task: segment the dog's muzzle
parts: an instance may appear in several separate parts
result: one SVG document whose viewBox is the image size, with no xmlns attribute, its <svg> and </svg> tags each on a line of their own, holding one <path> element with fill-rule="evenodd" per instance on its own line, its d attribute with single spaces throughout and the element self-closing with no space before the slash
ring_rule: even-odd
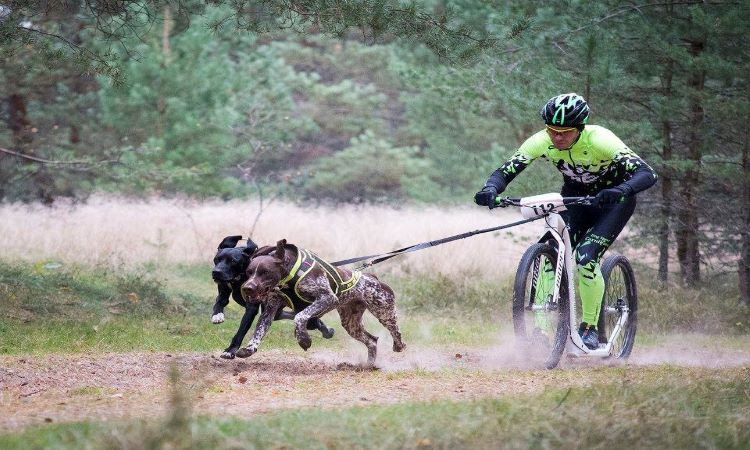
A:
<svg viewBox="0 0 750 450">
<path fill-rule="evenodd" d="M 217 282 L 222 282 L 231 281 L 231 278 L 226 276 L 222 271 L 214 270 L 212 272 L 212 279 Z"/>
<path fill-rule="evenodd" d="M 251 284 L 249 286 L 247 282 L 241 287 L 241 290 L 243 297 L 251 299 L 256 300 L 265 296 L 275 288 L 273 286 L 269 287 L 264 287 L 259 285 Z"/>
</svg>

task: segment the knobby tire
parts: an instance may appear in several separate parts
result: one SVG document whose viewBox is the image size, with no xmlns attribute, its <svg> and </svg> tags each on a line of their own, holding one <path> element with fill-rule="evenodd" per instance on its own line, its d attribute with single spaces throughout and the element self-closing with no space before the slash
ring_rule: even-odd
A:
<svg viewBox="0 0 750 450">
<path fill-rule="evenodd" d="M 540 274 L 543 265 L 541 261 L 542 257 L 546 258 L 552 263 L 552 267 L 556 268 L 557 258 L 557 249 L 548 243 L 538 243 L 529 247 L 524 253 L 518 266 L 514 284 L 514 291 L 512 308 L 514 329 L 517 343 L 522 350 L 528 350 L 532 343 L 531 334 L 532 330 L 527 330 L 527 315 L 534 313 L 526 310 L 526 306 L 532 304 L 535 297 L 536 282 L 533 278 L 534 262 L 538 261 Z M 567 275 L 563 269 L 563 277 L 560 288 L 560 293 L 558 305 L 557 323 L 551 348 L 546 356 L 545 367 L 551 369 L 557 366 L 565 348 L 569 332 L 569 307 L 567 291 Z"/>
<path fill-rule="evenodd" d="M 621 346 L 614 348 L 611 357 L 622 359 L 627 359 L 632 351 L 637 328 L 637 291 L 635 275 L 631 265 L 626 257 L 622 255 L 617 254 L 606 257 L 603 263 L 601 269 L 605 284 L 605 291 L 600 313 L 598 327 L 600 334 L 600 342 L 609 338 L 608 334 L 616 321 L 616 315 L 610 315 L 610 321 L 605 315 L 606 308 L 615 306 L 618 300 L 626 304 L 630 310 L 628 320 L 621 332 Z"/>
</svg>

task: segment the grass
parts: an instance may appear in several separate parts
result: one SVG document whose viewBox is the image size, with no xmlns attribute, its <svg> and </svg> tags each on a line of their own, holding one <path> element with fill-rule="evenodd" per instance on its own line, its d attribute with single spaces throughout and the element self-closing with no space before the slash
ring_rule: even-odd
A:
<svg viewBox="0 0 750 450">
<path fill-rule="evenodd" d="M 215 351 L 224 349 L 238 328 L 243 309 L 232 302 L 226 309 L 227 321 L 219 326 L 210 323 L 209 318 L 216 291 L 204 268 L 198 265 L 178 265 L 158 273 L 146 267 L 138 271 L 97 272 L 80 267 L 48 267 L 44 264 L 0 263 L 0 300 L 9 307 L 0 311 L 0 354 L 150 351 Z M 488 345 L 494 338 L 494 334 L 487 335 L 487 329 L 500 329 L 499 323 L 509 323 L 493 310 L 492 302 L 488 301 L 491 286 L 485 282 L 474 285 L 454 282 L 444 277 L 439 277 L 432 282 L 421 279 L 395 278 L 394 286 L 403 293 L 399 300 L 402 330 L 410 342 L 428 344 Z M 263 345 L 270 348 L 296 348 L 296 342 L 288 337 L 292 335 L 292 322 L 283 321 L 275 323 Z M 337 329 L 337 335 L 326 346 L 340 347 L 346 340 L 335 313 L 326 316 L 326 322 Z M 383 328 L 368 315 L 369 328 L 379 332 Z M 317 332 L 312 332 L 313 339 L 319 338 Z"/>
<path fill-rule="evenodd" d="M 485 317 L 489 313 L 496 318 L 504 314 L 504 310 L 509 309 L 512 299 L 512 288 L 511 279 L 507 277 L 491 281 L 469 276 L 457 278 L 437 274 L 430 277 L 423 276 L 407 277 L 400 277 L 387 280 L 398 296 L 397 300 L 399 309 L 408 313 L 416 312 L 421 313 L 435 312 L 439 314 L 470 318 Z"/>
<path fill-rule="evenodd" d="M 87 386 L 68 390 L 69 394 L 75 396 L 94 396 L 111 395 L 117 393 L 116 389 L 108 387 L 91 386 Z"/>
<path fill-rule="evenodd" d="M 37 321 L 26 323 L 4 319 L 0 321 L 0 354 L 91 353 L 147 351 L 162 352 L 218 352 L 227 346 L 238 327 L 241 311 L 234 307 L 229 320 L 220 325 L 211 324 L 208 316 L 165 317 L 145 319 L 122 317 L 98 323 L 83 323 L 70 321 L 54 322 Z M 477 346 L 491 345 L 496 339 L 496 333 L 486 333 L 496 327 L 498 331 L 503 327 L 487 322 L 469 322 L 457 320 L 411 317 L 400 320 L 402 332 L 410 344 L 426 346 L 437 345 Z M 293 337 L 293 329 L 291 321 L 276 322 L 263 342 L 264 348 L 295 349 L 299 347 Z M 323 340 L 317 331 L 312 331 L 313 345 L 339 349 L 348 344 L 351 339 L 346 336 L 334 314 L 326 315 L 326 323 L 336 329 L 336 335 L 330 340 Z M 371 317 L 366 326 L 377 334 L 384 334 L 385 330 Z"/>
<path fill-rule="evenodd" d="M 137 269 L 96 271 L 84 266 L 59 266 L 47 263 L 9 263 L 0 261 L 0 300 L 5 307 L 0 311 L 0 354 L 64 352 L 185 351 L 215 351 L 224 349 L 236 330 L 243 310 L 232 302 L 227 309 L 227 322 L 217 327 L 208 321 L 215 296 L 215 285 L 210 281 L 206 267 L 199 264 L 181 264 L 157 268 L 146 265 Z M 494 282 L 470 276 L 459 278 L 437 274 L 430 276 L 388 276 L 384 278 L 398 294 L 401 327 L 408 341 L 418 345 L 447 345 L 482 346 L 492 344 L 498 333 L 510 325 L 511 280 L 507 278 Z M 750 321 L 750 309 L 737 305 L 732 289 L 736 285 L 720 279 L 696 291 L 671 286 L 666 290 L 643 274 L 649 271 L 639 270 L 639 342 L 649 342 L 649 336 L 685 331 L 729 336 L 747 334 Z M 290 321 L 275 324 L 263 346 L 271 348 L 296 348 Z M 324 320 L 339 331 L 334 339 L 323 345 L 339 348 L 346 339 L 335 314 L 331 313 Z M 383 328 L 368 315 L 371 329 L 380 334 Z"/>
<path fill-rule="evenodd" d="M 55 424 L 30 428 L 20 433 L 0 435 L 0 448 L 353 448 L 712 448 L 745 448 L 750 439 L 750 368 L 718 372 L 659 366 L 637 376 L 622 368 L 601 369 L 613 381 L 588 387 L 550 388 L 540 393 L 467 401 L 414 402 L 388 406 L 351 407 L 339 410 L 307 409 L 277 412 L 248 419 L 202 417 L 193 415 L 188 400 L 177 384 L 173 384 L 171 413 L 163 419 L 148 422 Z"/>
<path fill-rule="evenodd" d="M 89 321 L 107 315 L 129 314 L 142 316 L 156 311 L 173 312 L 181 311 L 179 305 L 168 298 L 161 283 L 143 272 L 120 272 L 92 269 L 73 266 L 64 269 L 55 264 L 47 263 L 27 264 L 29 263 L 13 264 L 0 262 L 0 297 L 5 308 L 0 313 L 0 317 L 28 322 L 44 317 L 62 320 Z"/>
<path fill-rule="evenodd" d="M 693 289 L 686 288 L 674 283 L 664 286 L 654 278 L 654 272 L 645 268 L 638 268 L 637 273 L 639 304 L 639 329 L 648 333 L 662 334 L 677 331 L 688 331 L 696 333 L 737 335 L 750 333 L 750 307 L 739 303 L 736 274 L 713 277 L 704 283 L 701 287 Z"/>
</svg>

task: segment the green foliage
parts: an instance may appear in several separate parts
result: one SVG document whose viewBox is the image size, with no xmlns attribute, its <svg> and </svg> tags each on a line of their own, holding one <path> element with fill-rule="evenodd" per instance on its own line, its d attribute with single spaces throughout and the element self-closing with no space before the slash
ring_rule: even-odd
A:
<svg viewBox="0 0 750 450">
<path fill-rule="evenodd" d="M 71 4 L 48 6 L 38 3 L 9 1 L 4 6 L 0 50 L 13 64 L 0 72 L 18 104 L 13 103 L 8 121 L 12 133 L 0 132 L 1 144 L 23 155 L 17 160 L 2 157 L 0 171 L 9 182 L 0 185 L 1 198 L 29 200 L 39 198 L 51 203 L 59 195 L 81 197 L 100 189 L 137 195 L 182 193 L 202 197 L 230 197 L 269 187 L 276 189 L 291 175 L 282 173 L 316 157 L 343 149 L 351 139 L 368 129 L 381 136 L 395 134 L 400 108 L 388 68 L 390 44 L 367 47 L 356 40 L 327 39 L 304 28 L 313 23 L 323 35 L 343 37 L 356 27 L 364 32 L 366 43 L 389 42 L 396 37 L 409 46 L 423 44 L 442 56 L 462 58 L 489 44 L 481 37 L 436 9 L 436 17 L 416 5 L 405 7 L 396 1 L 354 2 L 341 9 L 320 1 L 294 6 L 285 2 L 265 1 L 247 8 L 244 2 L 155 2 L 126 1 L 103 8 L 85 8 Z M 303 37 L 281 45 L 256 40 L 259 32 L 265 34 L 275 27 L 306 33 L 314 46 L 338 49 L 329 57 L 312 50 Z M 325 69 L 352 71 L 352 79 L 339 76 L 334 84 L 326 77 Z M 55 171 L 24 156 L 54 160 Z M 310 71 L 295 59 L 298 54 L 316 63 Z M 29 28 L 14 26 L 29 17 L 34 18 Z M 286 34 L 270 35 L 282 42 Z M 390 114 L 380 116 L 372 112 L 384 110 Z M 92 81 L 90 73 L 104 75 Z M 66 166 L 73 158 L 81 164 Z M 63 143 L 70 131 L 70 144 Z M 115 164 L 97 165 L 104 160 Z"/>
<path fill-rule="evenodd" d="M 29 119 L 38 131 L 35 142 L 60 160 L 71 160 L 85 151 L 122 163 L 86 173 L 40 169 L 33 164 L 5 167 L 22 183 L 6 184 L 5 198 L 24 198 L 34 183 L 52 185 L 49 195 L 83 195 L 96 188 L 129 193 L 185 193 L 196 196 L 232 197 L 254 190 L 246 182 L 277 188 L 281 181 L 309 169 L 319 157 L 333 156 L 366 130 L 397 147 L 419 147 L 421 160 L 430 161 L 430 179 L 440 185 L 441 197 L 464 202 L 490 172 L 539 126 L 537 111 L 544 99 L 562 91 L 576 90 L 587 95 L 598 123 L 612 126 L 637 152 L 658 164 L 659 120 L 685 108 L 685 100 L 649 93 L 646 104 L 627 100 L 643 93 L 654 80 L 665 57 L 686 62 L 681 28 L 656 16 L 660 8 L 648 8 L 645 14 L 635 15 L 637 32 L 613 17 L 631 17 L 631 10 L 607 4 L 525 2 L 497 5 L 469 0 L 457 0 L 401 9 L 392 2 L 356 2 L 333 10 L 324 2 L 307 3 L 302 11 L 274 16 L 290 6 L 283 2 L 260 2 L 256 17 L 249 17 L 242 4 L 187 2 L 172 5 L 175 21 L 168 30 L 168 42 L 161 39 L 169 23 L 152 22 L 164 13 L 165 4 L 122 3 L 122 8 L 104 12 L 114 18 L 111 26 L 129 20 L 143 26 L 136 36 L 120 37 L 124 47 L 111 47 L 105 30 L 88 29 L 92 19 L 83 19 L 84 31 L 79 37 L 88 48 L 107 56 L 126 82 L 113 85 L 104 77 L 84 92 L 59 82 L 54 103 L 46 92 L 38 105 L 29 100 Z M 742 37 L 741 26 L 731 19 L 732 8 L 680 7 L 700 27 L 721 26 L 725 37 Z M 721 82 L 737 85 L 732 70 L 740 60 L 715 40 L 708 40 L 712 51 L 722 57 L 703 61 Z M 470 62 L 445 65 L 437 55 L 472 53 L 467 48 L 484 46 L 470 37 L 504 38 L 507 52 L 481 54 Z M 37 94 L 45 58 L 24 60 L 25 71 L 9 70 L 4 74 L 24 73 L 24 80 L 14 79 L 9 83 Z M 88 125 L 80 133 L 87 142 L 73 146 L 63 144 L 68 128 L 59 124 L 64 116 Z M 544 170 L 542 188 L 536 182 L 514 189 L 528 193 L 554 189 L 558 181 Z M 640 52 L 633 59 L 618 42 L 637 33 Z M 303 33 L 272 33 L 259 42 L 257 32 L 267 32 L 278 24 Z M 49 31 L 68 31 L 52 14 L 48 18 Z M 392 183 L 391 198 L 404 199 L 400 184 Z M 648 120 L 621 120 L 626 113 L 638 118 L 646 108 Z M 9 3 L 15 14 L 35 6 Z M 364 27 L 364 37 L 348 34 L 352 26 Z M 62 65 L 55 76 L 63 79 L 73 68 Z M 322 35 L 305 28 L 314 21 Z M 706 105 L 707 112 L 727 110 Z M 431 22 L 428 11 L 441 20 Z M 234 26 L 252 31 L 238 33 Z M 346 193 L 328 197 L 337 200 Z"/>
<path fill-rule="evenodd" d="M 321 159 L 311 167 L 311 175 L 305 179 L 303 191 L 308 198 L 328 198 L 336 201 L 357 203 L 367 200 L 373 201 L 388 199 L 393 200 L 409 198 L 430 202 L 439 192 L 436 185 L 430 179 L 430 162 L 420 157 L 418 149 L 405 147 L 395 148 L 385 141 L 377 138 L 370 130 L 362 135 L 352 139 L 350 147 L 329 157 Z"/>
<path fill-rule="evenodd" d="M 211 35 L 207 24 L 225 12 L 215 8 L 209 10 L 187 30 L 171 37 L 168 49 L 159 39 L 156 32 L 143 42 L 132 47 L 138 58 L 123 53 L 120 64 L 129 83 L 125 86 L 105 85 L 99 90 L 103 123 L 115 130 L 123 144 L 123 165 L 117 167 L 109 189 L 137 193 L 162 192 L 166 193 L 183 192 L 194 195 L 228 197 L 244 192 L 236 168 L 268 152 L 277 160 L 289 156 L 284 153 L 290 139 L 314 126 L 308 119 L 295 117 L 292 95 L 296 87 L 305 81 L 268 48 L 255 48 L 253 35 L 238 35 L 227 30 Z"/>
<path fill-rule="evenodd" d="M 0 313 L 4 319 L 20 320 L 27 322 L 39 320 L 43 317 L 58 320 L 87 320 L 124 314 L 140 317 L 154 312 L 173 313 L 180 310 L 179 306 L 169 301 L 160 282 L 144 274 L 132 273 L 94 272 L 80 268 L 61 268 L 59 263 L 43 262 L 35 264 L 14 264 L 0 261 L 0 302 L 7 307 Z"/>
</svg>

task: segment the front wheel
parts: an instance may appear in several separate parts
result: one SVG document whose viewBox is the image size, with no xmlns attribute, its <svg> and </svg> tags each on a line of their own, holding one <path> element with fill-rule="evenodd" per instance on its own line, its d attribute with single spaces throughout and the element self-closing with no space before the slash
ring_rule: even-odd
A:
<svg viewBox="0 0 750 450">
<path fill-rule="evenodd" d="M 566 275 L 564 270 L 558 302 L 554 302 L 555 278 L 555 269 L 557 262 L 557 248 L 545 243 L 537 243 L 528 248 L 519 263 L 514 284 L 513 307 L 513 321 L 516 340 L 526 357 L 542 357 L 545 361 L 545 366 L 550 369 L 557 366 L 565 347 L 569 331 L 569 309 L 566 285 Z"/>
<path fill-rule="evenodd" d="M 612 347 L 611 356 L 620 359 L 627 359 L 633 349 L 637 326 L 637 291 L 634 271 L 627 258 L 622 255 L 610 255 L 604 261 L 601 269 L 605 284 L 605 291 L 598 326 L 600 334 L 600 342 L 605 343 L 614 338 Z M 627 320 L 621 324 L 621 328 L 617 336 L 611 336 L 623 316 L 624 312 L 628 313 Z"/>
</svg>

